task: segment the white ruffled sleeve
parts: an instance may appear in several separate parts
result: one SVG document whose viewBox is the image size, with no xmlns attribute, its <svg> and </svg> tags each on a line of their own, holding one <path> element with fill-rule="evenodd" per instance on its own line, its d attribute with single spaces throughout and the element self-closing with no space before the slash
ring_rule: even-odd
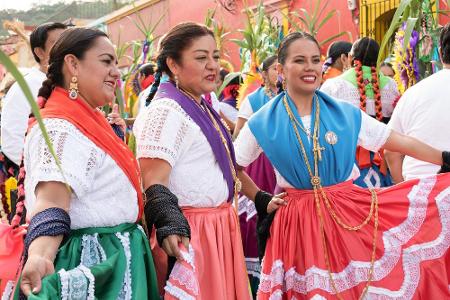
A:
<svg viewBox="0 0 450 300">
<path fill-rule="evenodd" d="M 235 152 L 236 160 L 237 164 L 242 167 L 246 167 L 256 160 L 263 151 L 259 145 L 255 137 L 249 128 L 247 122 L 243 127 L 234 143 Z"/>
<path fill-rule="evenodd" d="M 391 132 L 391 129 L 387 127 L 387 125 L 373 118 L 367 114 L 361 111 L 361 126 L 358 138 L 358 145 L 368 150 L 373 152 L 377 152 L 386 142 Z"/>
<path fill-rule="evenodd" d="M 61 173 L 46 143 L 42 133 L 37 125 L 32 128 L 26 139 L 24 163 L 26 172 L 26 181 L 25 183 L 26 193 L 34 193 L 38 183 L 42 182 L 55 181 L 69 184 L 72 190 L 78 198 L 81 198 L 90 191 L 97 166 L 104 158 L 104 154 L 97 148 L 73 125 L 69 122 L 61 119 L 45 119 L 44 122 L 55 152 L 61 164 L 63 173 Z"/>
<path fill-rule="evenodd" d="M 195 124 L 177 102 L 171 99 L 163 98 L 152 102 L 136 119 L 133 130 L 136 137 L 136 158 L 158 158 L 167 161 L 173 168 L 177 161 L 189 147 L 194 140 L 196 131 Z"/>
</svg>

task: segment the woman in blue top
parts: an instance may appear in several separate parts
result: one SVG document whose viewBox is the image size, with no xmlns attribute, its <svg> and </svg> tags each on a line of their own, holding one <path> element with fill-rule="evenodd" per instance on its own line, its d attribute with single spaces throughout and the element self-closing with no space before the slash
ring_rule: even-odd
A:
<svg viewBox="0 0 450 300">
<path fill-rule="evenodd" d="M 274 166 L 278 185 L 286 190 L 286 194 L 275 197 L 259 190 L 242 169 L 239 174 L 243 184 L 243 192 L 249 199 L 254 199 L 259 218 L 273 217 L 264 257 L 258 295 L 259 299 L 315 299 L 330 298 L 334 295 L 341 299 L 356 299 L 361 296 L 409 299 L 419 295 L 431 299 L 442 299 L 448 296 L 448 262 L 447 253 L 450 243 L 450 178 L 447 174 L 407 182 L 381 190 L 367 190 L 352 184 L 355 177 L 355 152 L 358 145 L 375 152 L 382 147 L 442 166 L 441 171 L 450 171 L 450 155 L 428 146 L 414 139 L 389 130 L 386 126 L 350 104 L 338 101 L 317 90 L 321 81 L 320 47 L 312 35 L 296 32 L 285 37 L 278 50 L 278 70 L 286 82 L 286 92 L 279 95 L 250 118 L 235 142 L 237 164 L 244 167 L 251 163 L 263 150 Z"/>
</svg>

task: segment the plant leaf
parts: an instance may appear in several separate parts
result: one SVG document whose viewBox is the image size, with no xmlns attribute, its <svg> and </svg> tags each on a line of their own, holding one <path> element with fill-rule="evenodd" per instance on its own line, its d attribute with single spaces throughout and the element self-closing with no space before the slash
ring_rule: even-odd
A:
<svg viewBox="0 0 450 300">
<path fill-rule="evenodd" d="M 324 40 L 319 43 L 320 46 L 322 46 L 327 43 L 333 40 L 334 39 L 335 39 L 344 35 L 348 35 L 351 36 L 351 33 L 346 31 L 342 32 L 341 32 L 337 34 L 331 36 Z"/>
<path fill-rule="evenodd" d="M 419 18 L 409 18 L 408 17 L 405 31 L 404 42 L 403 46 L 405 50 L 409 45 L 410 39 L 414 28 L 418 19 Z M 414 49 L 413 50 L 414 52 Z"/>
<path fill-rule="evenodd" d="M 49 137 L 41 116 L 39 108 L 31 92 L 29 87 L 21 73 L 7 55 L 0 49 L 0 62 L 11 74 L 15 79 L 18 84 L 22 90 L 31 108 L 33 114 L 35 118 L 38 123 L 40 129 L 51 154 L 55 160 L 56 164 L 64 179 L 68 188 L 67 182 L 68 182 L 65 178 L 64 173 L 62 169 L 60 161 L 55 152 L 51 141 Z"/>
<path fill-rule="evenodd" d="M 404 11 L 408 8 L 412 0 L 402 0 L 399 5 L 399 6 L 395 12 L 390 26 L 385 35 L 381 43 L 378 57 L 377 62 L 377 66 L 381 65 L 380 64 L 383 59 L 383 55 L 386 47 L 393 34 L 394 34 L 399 25 L 399 21 L 401 16 L 402 16 Z"/>
</svg>

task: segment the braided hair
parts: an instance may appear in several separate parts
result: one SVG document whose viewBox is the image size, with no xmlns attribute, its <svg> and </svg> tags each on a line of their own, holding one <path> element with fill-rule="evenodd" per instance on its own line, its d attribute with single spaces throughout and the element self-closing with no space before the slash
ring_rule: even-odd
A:
<svg viewBox="0 0 450 300">
<path fill-rule="evenodd" d="M 47 100 L 56 86 L 63 87 L 65 78 L 63 72 L 64 59 L 66 55 L 72 54 L 79 59 L 82 59 L 85 53 L 94 46 L 95 42 L 98 37 L 108 37 L 105 33 L 99 30 L 87 28 L 72 28 L 64 31 L 58 40 L 51 49 L 49 59 L 49 65 L 47 74 L 47 78 L 43 83 L 38 93 L 38 98 L 37 103 L 40 109 L 44 107 Z M 16 214 L 12 221 L 13 226 L 18 226 L 23 214 L 25 195 L 24 183 L 25 177 L 25 172 L 23 158 L 22 159 L 19 172 L 17 187 L 18 185 L 18 196 L 16 208 Z M 33 112 L 31 113 L 29 118 L 34 118 Z"/>
<path fill-rule="evenodd" d="M 375 106 L 375 118 L 380 121 L 383 119 L 381 97 L 379 82 L 379 80 L 376 67 L 379 50 L 379 46 L 376 41 L 368 37 L 364 37 L 356 41 L 352 47 L 351 54 L 353 58 L 352 63 L 354 65 L 356 74 L 356 79 L 360 96 L 360 106 L 361 110 L 366 111 L 367 102 L 366 89 L 367 83 L 364 82 L 362 66 L 366 66 L 371 68 L 371 82 L 374 94 Z"/>
<path fill-rule="evenodd" d="M 210 35 L 214 38 L 213 32 L 206 26 L 192 22 L 183 22 L 171 28 L 167 34 L 163 36 L 159 44 L 158 50 L 158 54 L 156 58 L 156 62 L 157 68 L 155 74 L 154 73 L 155 80 L 150 90 L 150 92 L 146 100 L 146 106 L 148 106 L 155 95 L 160 84 L 162 75 L 164 73 L 170 77 L 174 77 L 166 63 L 167 58 L 171 58 L 180 64 L 182 53 L 185 49 L 191 46 L 194 40 L 204 36 Z"/>
</svg>

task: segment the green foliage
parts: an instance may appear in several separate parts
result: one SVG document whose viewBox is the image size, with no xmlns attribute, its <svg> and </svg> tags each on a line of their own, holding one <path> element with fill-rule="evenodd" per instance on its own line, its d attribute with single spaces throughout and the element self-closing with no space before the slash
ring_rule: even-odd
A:
<svg viewBox="0 0 450 300">
<path fill-rule="evenodd" d="M 10 59 L 1 49 L 0 51 L 0 62 L 12 75 L 22 90 L 29 104 L 41 131 L 51 154 L 55 160 L 56 164 L 60 171 L 63 177 L 66 182 L 68 181 L 64 178 L 64 174 L 59 160 L 55 153 L 52 143 L 49 137 L 44 124 L 41 117 L 38 105 L 33 97 L 29 87 L 24 78 L 13 62 Z"/>
<path fill-rule="evenodd" d="M 279 27 L 276 23 L 276 19 L 266 14 L 263 2 L 261 1 L 258 5 L 255 11 L 253 11 L 249 8 L 245 7 L 246 22 L 245 29 L 237 30 L 243 35 L 243 39 L 231 39 L 231 41 L 237 44 L 241 49 L 241 58 L 242 56 L 241 68 L 247 63 L 246 59 L 249 54 L 252 59 L 257 60 L 252 63 L 257 65 L 269 56 L 275 53 L 279 43 L 278 33 L 279 35 Z"/>
<path fill-rule="evenodd" d="M 309 11 L 303 8 L 300 8 L 299 11 L 293 11 L 289 13 L 289 15 L 285 16 L 288 20 L 292 28 L 297 31 L 303 31 L 309 33 L 317 39 L 317 36 L 319 32 L 323 27 L 326 24 L 336 15 L 337 11 L 334 9 L 330 11 L 322 18 L 321 18 L 325 11 L 330 1 L 328 0 L 322 5 L 322 0 L 313 1 L 310 1 L 311 6 Z M 321 46 L 335 39 L 345 35 L 349 36 L 351 41 L 353 35 L 348 31 L 344 31 L 333 35 L 324 40 L 318 42 Z M 312 2 L 316 3 L 314 7 L 312 7 Z"/>
</svg>

